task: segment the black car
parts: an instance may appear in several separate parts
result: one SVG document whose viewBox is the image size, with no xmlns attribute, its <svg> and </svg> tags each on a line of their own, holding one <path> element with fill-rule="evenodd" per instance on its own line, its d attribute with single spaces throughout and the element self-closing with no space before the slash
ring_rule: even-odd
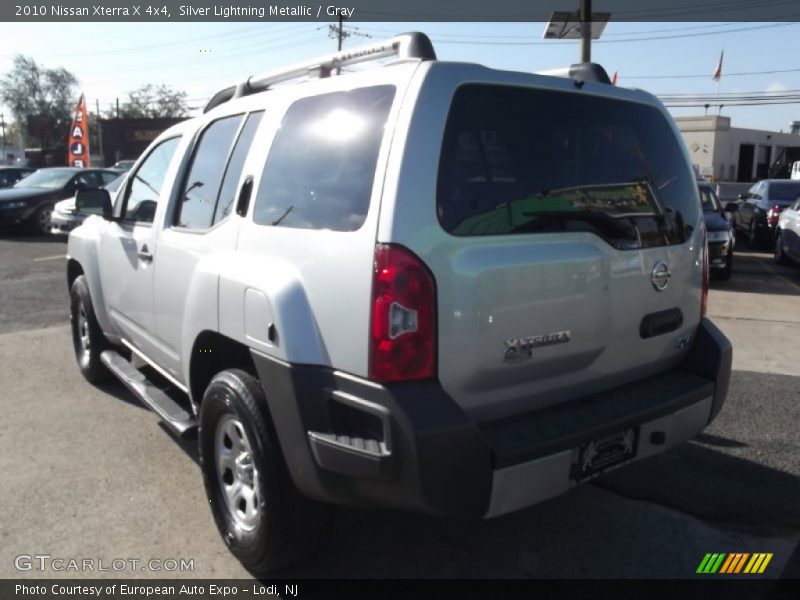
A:
<svg viewBox="0 0 800 600">
<path fill-rule="evenodd" d="M 735 236 L 732 221 L 728 218 L 721 207 L 713 186 L 708 183 L 699 182 L 698 185 L 706 230 L 708 243 L 708 256 L 710 272 L 717 279 L 726 280 L 730 278 L 732 270 L 733 252 L 735 244 Z"/>
<path fill-rule="evenodd" d="M 0 190 L 0 229 L 12 229 L 24 226 L 40 233 L 49 233 L 50 218 L 55 202 L 74 196 L 78 190 L 100 188 L 119 176 L 118 172 L 101 169 L 84 169 L 69 167 L 40 169 L 19 181 L 11 188 Z"/>
<path fill-rule="evenodd" d="M 6 188 L 11 187 L 19 181 L 34 171 L 35 169 L 24 167 L 4 166 L 0 166 L 0 188 Z"/>
<path fill-rule="evenodd" d="M 771 248 L 774 243 L 774 235 L 781 212 L 797 200 L 800 196 L 800 181 L 781 179 L 767 179 L 754 184 L 746 193 L 741 195 L 739 206 L 734 215 L 734 224 L 736 228 L 747 236 L 748 246 L 752 248 L 759 248 L 763 242 L 768 242 Z"/>
</svg>

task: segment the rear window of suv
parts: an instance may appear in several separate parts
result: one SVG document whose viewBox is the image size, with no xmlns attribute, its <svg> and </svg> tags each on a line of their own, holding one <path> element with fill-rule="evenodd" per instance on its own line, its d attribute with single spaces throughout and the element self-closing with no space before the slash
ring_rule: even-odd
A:
<svg viewBox="0 0 800 600">
<path fill-rule="evenodd" d="M 699 218 L 698 194 L 692 172 L 685 160 L 678 140 L 661 111 L 646 105 L 584 94 L 493 85 L 469 84 L 457 89 L 449 114 L 440 159 L 437 192 L 437 211 L 442 228 L 454 235 L 463 236 L 569 232 L 581 231 L 595 233 L 619 249 L 661 246 L 684 242 Z"/>
</svg>

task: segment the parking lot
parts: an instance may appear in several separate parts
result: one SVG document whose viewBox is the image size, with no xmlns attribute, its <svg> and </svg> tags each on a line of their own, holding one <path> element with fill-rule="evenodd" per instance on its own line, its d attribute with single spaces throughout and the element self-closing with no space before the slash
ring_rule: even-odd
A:
<svg viewBox="0 0 800 600">
<path fill-rule="evenodd" d="M 712 283 L 708 313 L 734 342 L 734 370 L 727 405 L 705 434 L 664 454 L 613 473 L 544 504 L 491 521 L 465 522 L 383 511 L 340 511 L 327 547 L 316 561 L 287 575 L 295 577 L 691 577 L 706 552 L 774 552 L 765 577 L 800 577 L 800 380 L 797 351 L 800 334 L 800 268 L 777 268 L 768 254 L 737 251 L 731 282 Z M 177 440 L 119 383 L 96 388 L 83 381 L 74 363 L 68 324 L 63 239 L 1 235 L 0 240 L 0 411 L 0 463 L 4 485 L 0 487 L 0 577 L 84 576 L 80 573 L 17 571 L 15 556 L 38 553 L 69 559 L 193 559 L 193 572 L 136 571 L 104 572 L 89 576 L 239 578 L 250 576 L 227 551 L 214 526 L 198 468 L 195 443 Z"/>
</svg>

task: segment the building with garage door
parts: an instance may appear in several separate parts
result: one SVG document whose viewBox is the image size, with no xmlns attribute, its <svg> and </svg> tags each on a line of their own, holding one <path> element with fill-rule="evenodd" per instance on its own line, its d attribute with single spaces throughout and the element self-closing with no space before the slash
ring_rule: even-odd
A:
<svg viewBox="0 0 800 600">
<path fill-rule="evenodd" d="M 698 174 L 716 181 L 749 182 L 769 177 L 788 178 L 792 163 L 800 159 L 800 121 L 791 122 L 789 133 L 731 127 L 731 117 L 715 115 L 675 118 Z"/>
</svg>

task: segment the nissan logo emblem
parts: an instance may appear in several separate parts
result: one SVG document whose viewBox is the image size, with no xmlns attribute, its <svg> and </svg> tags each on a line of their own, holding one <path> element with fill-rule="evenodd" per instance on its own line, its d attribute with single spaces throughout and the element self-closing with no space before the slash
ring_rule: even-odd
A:
<svg viewBox="0 0 800 600">
<path fill-rule="evenodd" d="M 668 286 L 671 275 L 668 265 L 666 261 L 661 260 L 656 263 L 652 270 L 650 280 L 656 290 L 661 291 L 665 290 Z"/>
</svg>

